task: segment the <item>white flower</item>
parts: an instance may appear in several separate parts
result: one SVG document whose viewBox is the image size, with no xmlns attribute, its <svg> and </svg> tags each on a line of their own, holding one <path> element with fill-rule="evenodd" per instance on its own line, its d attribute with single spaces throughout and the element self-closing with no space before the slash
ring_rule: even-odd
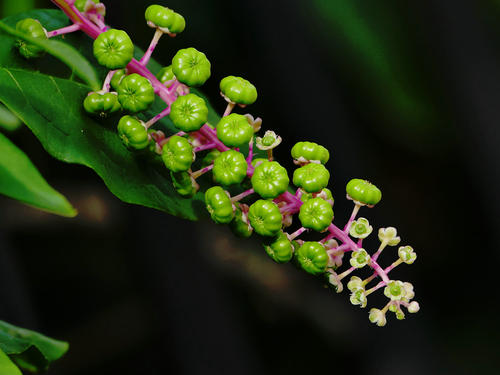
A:
<svg viewBox="0 0 500 375">
<path fill-rule="evenodd" d="M 369 319 L 371 323 L 375 323 L 377 326 L 381 327 L 386 325 L 386 318 L 385 313 L 380 310 L 381 309 L 372 308 L 369 313 Z"/>
<path fill-rule="evenodd" d="M 350 228 L 349 233 L 352 237 L 360 239 L 363 239 L 367 237 L 372 233 L 373 229 L 373 228 L 369 223 L 369 221 L 365 218 L 360 217 L 356 220 L 352 222 Z"/>
<path fill-rule="evenodd" d="M 353 275 L 347 285 L 347 288 L 352 292 L 357 289 L 362 288 L 363 288 L 362 281 L 359 277 Z"/>
<path fill-rule="evenodd" d="M 256 147 L 260 149 L 261 150 L 268 150 L 273 149 L 278 146 L 281 142 L 282 141 L 281 137 L 277 135 L 274 131 L 268 130 L 267 130 L 262 138 L 260 137 L 256 137 Z"/>
<path fill-rule="evenodd" d="M 407 308 L 409 313 L 417 313 L 420 309 L 419 303 L 415 301 L 412 301 L 408 306 Z"/>
<path fill-rule="evenodd" d="M 381 242 L 385 242 L 390 246 L 396 246 L 400 241 L 401 240 L 399 236 L 397 236 L 397 232 L 396 228 L 392 227 L 388 227 L 386 228 L 380 228 L 378 234 L 379 239 Z"/>
<path fill-rule="evenodd" d="M 367 303 L 367 300 L 364 288 L 357 288 L 352 291 L 350 298 L 350 302 L 354 305 L 358 305 L 362 308 L 366 307 Z"/>
<path fill-rule="evenodd" d="M 330 273 L 329 278 L 329 283 L 334 286 L 337 293 L 341 293 L 343 290 L 343 286 L 342 282 L 338 279 L 338 275 L 337 275 L 334 273 Z"/>
<path fill-rule="evenodd" d="M 402 281 L 396 281 L 392 280 L 394 281 L 390 281 L 384 289 L 384 294 L 393 301 L 397 301 L 402 300 L 404 296 L 405 298 L 406 292 L 405 288 Z"/>
<path fill-rule="evenodd" d="M 370 260 L 370 257 L 367 252 L 363 249 L 360 249 L 357 251 L 352 252 L 350 262 L 351 266 L 358 268 L 362 268 L 366 265 L 367 265 Z"/>
<path fill-rule="evenodd" d="M 399 257 L 403 262 L 407 264 L 411 264 L 416 260 L 417 256 L 417 254 L 416 254 L 411 246 L 404 246 L 399 247 L 398 252 Z"/>
</svg>

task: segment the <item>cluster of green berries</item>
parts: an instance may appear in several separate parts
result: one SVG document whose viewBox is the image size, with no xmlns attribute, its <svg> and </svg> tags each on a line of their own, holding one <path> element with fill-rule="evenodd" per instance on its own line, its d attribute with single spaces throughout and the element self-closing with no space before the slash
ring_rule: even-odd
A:
<svg viewBox="0 0 500 375">
<path fill-rule="evenodd" d="M 281 142 L 281 138 L 270 129 L 261 137 L 255 135 L 261 128 L 262 119 L 232 112 L 236 105 L 242 108 L 255 103 L 258 91 L 248 80 L 231 75 L 221 79 L 219 88 L 228 106 L 217 124 L 208 124 L 208 108 L 204 99 L 190 91 L 190 87 L 203 85 L 211 76 L 211 64 L 205 55 L 194 48 L 181 49 L 173 57 L 170 64 L 153 76 L 145 66 L 162 35 L 176 36 L 185 29 L 185 20 L 181 15 L 168 8 L 158 5 L 150 5 L 145 12 L 146 23 L 156 31 L 150 46 L 140 61 L 133 60 L 134 46 L 126 31 L 102 27 L 103 8 L 94 0 L 81 0 L 69 5 L 84 13 L 75 23 L 100 27 L 92 48 L 98 63 L 110 70 L 100 91 L 91 93 L 84 99 L 83 108 L 91 115 L 102 117 L 122 111 L 126 113 L 118 120 L 117 131 L 125 146 L 132 151 L 143 150 L 161 158 L 165 167 L 169 170 L 174 188 L 183 197 L 193 197 L 201 187 L 197 180 L 202 176 L 213 185 L 204 192 L 207 211 L 214 222 L 228 225 L 232 232 L 241 237 L 260 236 L 266 253 L 277 263 L 292 262 L 310 274 L 322 277 L 339 293 L 343 290 L 342 280 L 356 270 L 367 267 L 374 273 L 364 280 L 352 275 L 346 287 L 351 291 L 350 302 L 365 308 L 369 294 L 381 288 L 390 301 L 381 309 L 370 309 L 369 320 L 380 326 L 386 325 L 386 311 L 393 311 L 398 319 L 404 318 L 403 307 L 412 313 L 419 310 L 411 283 L 390 279 L 388 274 L 401 263 L 412 264 L 417 256 L 410 246 L 399 247 L 397 260 L 384 269 L 376 261 L 386 246 L 396 246 L 401 242 L 394 227 L 382 228 L 378 231 L 380 245 L 373 255 L 363 248 L 363 241 L 374 231 L 367 218 L 355 217 L 362 206 L 373 207 L 381 200 L 381 190 L 365 179 L 352 179 L 346 186 L 347 198 L 353 201 L 355 209 L 343 229 L 334 225 L 334 199 L 329 188 L 330 174 L 325 165 L 330 159 L 330 151 L 315 142 L 297 142 L 290 151 L 296 167 L 291 176 L 294 189 L 291 185 L 288 171 L 273 158 L 273 151 Z M 36 37 L 47 37 L 47 33 L 37 20 L 27 20 L 18 22 L 18 30 Z M 146 122 L 137 117 L 139 113 L 149 108 L 158 96 L 167 106 L 161 113 Z M 154 130 L 153 125 L 167 115 L 179 132 L 167 136 L 160 130 Z M 22 56 L 32 57 L 43 52 L 20 42 L 19 47 Z M 324 238 L 318 241 L 298 239 L 311 231 L 323 234 Z M 350 255 L 347 270 L 340 272 L 346 255 Z M 295 214 L 298 218 L 295 230 L 290 232 Z M 379 280 L 375 286 L 367 287 L 373 280 Z M 240 194 L 230 194 L 239 189 Z"/>
</svg>

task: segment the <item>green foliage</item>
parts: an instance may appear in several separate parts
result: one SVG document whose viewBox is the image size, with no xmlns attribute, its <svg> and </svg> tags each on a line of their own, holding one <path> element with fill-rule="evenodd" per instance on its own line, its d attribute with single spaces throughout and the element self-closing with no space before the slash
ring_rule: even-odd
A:
<svg viewBox="0 0 500 375">
<path fill-rule="evenodd" d="M 5 375 L 16 375 L 21 373 L 12 362 L 16 363 L 18 366 L 31 372 L 41 371 L 45 371 L 52 362 L 62 357 L 67 351 L 69 346 L 68 343 L 56 340 L 45 336 L 39 333 L 12 325 L 0 320 L 0 374 Z"/>
</svg>

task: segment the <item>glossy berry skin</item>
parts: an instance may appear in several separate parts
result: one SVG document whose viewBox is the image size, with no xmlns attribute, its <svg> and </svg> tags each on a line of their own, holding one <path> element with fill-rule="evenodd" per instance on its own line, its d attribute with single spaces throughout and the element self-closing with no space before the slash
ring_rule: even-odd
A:
<svg viewBox="0 0 500 375">
<path fill-rule="evenodd" d="M 266 252 L 272 259 L 278 263 L 285 263 L 291 260 L 293 256 L 294 248 L 291 242 L 288 238 L 287 235 L 282 232 L 280 232 L 277 236 L 267 243 L 264 244 Z"/>
<path fill-rule="evenodd" d="M 189 86 L 199 86 L 205 83 L 211 74 L 211 65 L 204 53 L 198 51 L 194 48 L 186 48 L 178 51 L 172 60 L 172 70 L 179 81 Z"/>
<path fill-rule="evenodd" d="M 123 78 L 118 88 L 118 99 L 124 109 L 132 113 L 140 112 L 148 108 L 155 99 L 154 89 L 148 79 L 138 74 L 134 73 Z"/>
<path fill-rule="evenodd" d="M 377 187 L 366 180 L 358 179 L 353 179 L 349 181 L 346 187 L 346 191 L 349 197 L 355 201 L 371 206 L 377 204 L 381 199 L 381 191 Z"/>
<path fill-rule="evenodd" d="M 194 155 L 192 147 L 186 138 L 175 135 L 170 137 L 168 141 L 163 145 L 162 152 L 162 159 L 166 167 L 173 172 L 181 172 L 189 170 L 194 159 Z"/>
<path fill-rule="evenodd" d="M 323 245 L 317 242 L 304 242 L 302 246 L 299 247 L 296 253 L 296 257 L 298 262 L 303 269 L 310 274 L 317 275 L 325 272 L 328 262 L 329 258 L 325 249 Z"/>
<path fill-rule="evenodd" d="M 130 38 L 124 30 L 111 29 L 100 34 L 95 40 L 93 44 L 93 52 L 99 64 L 102 65 L 111 70 L 125 68 L 128 63 L 132 60 L 133 56 L 134 46 Z"/>
<path fill-rule="evenodd" d="M 230 224 L 230 228 L 233 233 L 237 236 L 243 238 L 247 238 L 251 236 L 253 232 L 253 229 L 250 224 L 248 218 L 243 214 L 242 210 L 238 207 L 235 212 L 234 217 Z"/>
<path fill-rule="evenodd" d="M 147 130 L 143 123 L 138 119 L 134 117 L 126 115 L 121 118 L 118 125 L 118 133 L 124 144 L 128 147 L 132 149 L 140 150 L 146 148 L 149 143 L 149 138 Z"/>
<path fill-rule="evenodd" d="M 320 192 L 315 194 L 303 192 L 301 196 L 300 197 L 301 201 L 304 202 L 308 201 L 310 199 L 314 198 L 314 194 L 317 197 L 319 197 L 327 201 L 331 201 L 329 202 L 332 206 L 334 199 L 331 192 L 329 188 L 325 188 L 320 191 Z"/>
<path fill-rule="evenodd" d="M 20 32 L 33 38 L 47 40 L 47 35 L 46 31 L 37 19 L 27 18 L 17 22 L 16 26 L 16 30 Z M 27 42 L 21 39 L 16 41 L 16 46 L 18 47 L 20 54 L 24 57 L 28 59 L 42 56 L 45 52 L 43 48 Z"/>
<path fill-rule="evenodd" d="M 231 76 L 227 76 L 221 80 L 220 85 L 220 89 L 223 95 L 228 98 L 231 102 L 236 103 L 242 105 L 249 105 L 255 102 L 257 98 L 257 91 L 254 85 L 247 80 L 240 77 Z"/>
<path fill-rule="evenodd" d="M 233 218 L 234 214 L 233 206 L 231 201 L 229 197 L 225 191 L 219 186 L 213 186 L 206 191 L 205 196 L 206 207 L 210 214 L 212 219 L 219 224 L 226 224 L 231 222 Z"/>
<path fill-rule="evenodd" d="M 85 6 L 88 0 L 76 0 L 74 4 L 74 5 L 80 12 L 84 12 L 85 10 Z M 97 0 L 89 0 L 91 1 L 95 4 L 97 4 L 101 1 Z"/>
<path fill-rule="evenodd" d="M 291 154 L 294 159 L 299 160 L 299 159 L 307 161 L 318 161 L 322 164 L 325 164 L 329 159 L 329 151 L 324 147 L 315 143 L 311 142 L 298 142 L 292 147 Z"/>
<path fill-rule="evenodd" d="M 84 108 L 88 113 L 102 117 L 106 117 L 107 115 L 115 112 L 121 109 L 121 106 L 115 93 L 106 93 L 102 94 L 98 93 L 92 93 L 86 97 L 83 104 Z"/>
<path fill-rule="evenodd" d="M 234 150 L 229 150 L 224 152 L 223 152 L 214 160 L 213 175 L 216 182 L 225 186 L 241 183 L 246 176 L 248 166 L 243 154 Z"/>
<path fill-rule="evenodd" d="M 222 118 L 216 126 L 217 136 L 227 147 L 240 147 L 248 143 L 254 134 L 252 126 L 248 122 L 246 116 L 234 113 Z"/>
<path fill-rule="evenodd" d="M 172 183 L 178 194 L 185 198 L 190 198 L 194 196 L 199 189 L 199 186 L 195 179 L 191 177 L 191 175 L 187 172 L 174 172 L 170 171 L 170 175 L 172 179 Z"/>
<path fill-rule="evenodd" d="M 177 34 L 182 32 L 185 28 L 185 22 L 184 17 L 170 9 L 159 5 L 150 5 L 145 12 L 145 18 L 148 23 L 151 23 L 153 27 L 157 27 L 165 31 L 173 34 Z"/>
<path fill-rule="evenodd" d="M 322 198 L 313 198 L 308 200 L 300 207 L 299 218 L 301 223 L 304 228 L 312 229 L 316 231 L 320 232 L 326 229 L 331 223 L 333 219 L 334 215 L 331 205 Z"/>
<path fill-rule="evenodd" d="M 167 86 L 165 87 L 170 87 L 172 83 L 168 84 L 167 83 L 168 81 L 172 81 L 176 78 L 172 70 L 172 66 L 170 65 L 166 67 L 164 67 L 157 73 L 156 78 L 163 84 Z"/>
<path fill-rule="evenodd" d="M 172 104 L 171 107 L 170 118 L 177 128 L 185 132 L 190 132 L 199 130 L 203 124 L 207 122 L 208 116 L 208 109 L 205 103 L 204 99 L 194 94 L 188 94 L 183 96 L 179 96 Z"/>
<path fill-rule="evenodd" d="M 308 193 L 313 193 L 318 192 L 327 186 L 329 181 L 330 175 L 329 171 L 321 164 L 311 163 L 299 168 L 294 171 L 293 179 L 293 183 L 297 186 L 301 188 Z"/>
<path fill-rule="evenodd" d="M 115 90 L 118 90 L 118 88 L 122 80 L 126 75 L 126 70 L 124 69 L 120 69 L 115 71 L 110 82 L 111 87 Z"/>
<path fill-rule="evenodd" d="M 267 199 L 275 198 L 286 191 L 289 183 L 289 178 L 286 169 L 279 164 L 278 162 L 265 160 L 255 168 L 253 175 L 251 179 L 252 187 L 262 198 Z"/>
<path fill-rule="evenodd" d="M 283 217 L 277 205 L 270 200 L 258 200 L 250 206 L 248 216 L 251 226 L 254 228 L 255 232 L 263 236 L 275 236 L 281 230 Z"/>
</svg>

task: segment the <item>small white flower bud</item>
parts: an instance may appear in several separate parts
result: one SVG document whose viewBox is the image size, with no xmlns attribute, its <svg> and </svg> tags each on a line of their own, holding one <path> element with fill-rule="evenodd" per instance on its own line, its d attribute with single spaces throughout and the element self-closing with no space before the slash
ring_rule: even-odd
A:
<svg viewBox="0 0 500 375">
<path fill-rule="evenodd" d="M 417 313 L 420 309 L 419 303 L 417 301 L 413 301 L 408 305 L 407 309 L 409 313 Z"/>
</svg>

